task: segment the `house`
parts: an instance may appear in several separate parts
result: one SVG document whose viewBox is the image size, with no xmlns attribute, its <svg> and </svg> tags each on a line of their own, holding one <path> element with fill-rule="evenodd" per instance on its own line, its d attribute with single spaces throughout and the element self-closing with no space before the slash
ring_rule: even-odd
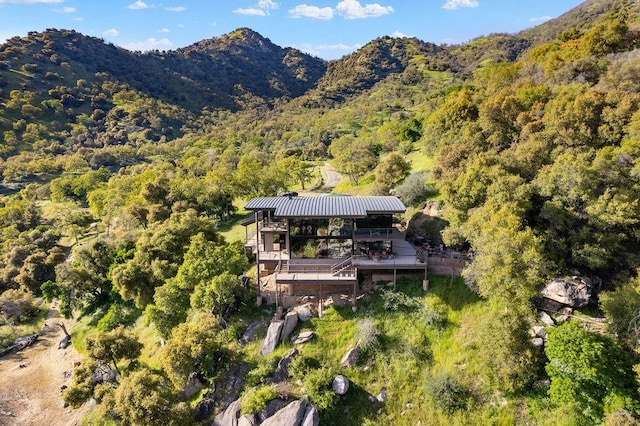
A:
<svg viewBox="0 0 640 426">
<path fill-rule="evenodd" d="M 255 255 L 258 271 L 258 280 L 273 273 L 276 284 L 276 304 L 279 294 L 295 295 L 322 294 L 326 291 L 353 291 L 354 301 L 357 295 L 359 278 L 366 274 L 395 282 L 399 272 L 420 273 L 426 279 L 427 259 L 408 242 L 399 226 L 399 215 L 405 212 L 406 207 L 396 196 L 346 196 L 340 195 L 298 196 L 295 192 L 278 197 L 261 197 L 250 200 L 244 208 L 254 212 L 253 218 L 246 220 L 246 245 Z"/>
</svg>

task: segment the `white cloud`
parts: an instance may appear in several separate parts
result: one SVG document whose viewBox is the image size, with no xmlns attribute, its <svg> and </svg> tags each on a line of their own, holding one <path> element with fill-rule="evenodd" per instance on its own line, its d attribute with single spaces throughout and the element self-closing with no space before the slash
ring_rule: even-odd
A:
<svg viewBox="0 0 640 426">
<path fill-rule="evenodd" d="M 398 38 L 408 38 L 412 36 L 410 36 L 405 34 L 399 31 L 394 31 L 391 35 L 391 37 Z"/>
<path fill-rule="evenodd" d="M 394 12 L 393 6 L 383 6 L 377 3 L 362 5 L 358 0 L 341 0 L 336 7 L 336 11 L 342 16 L 347 19 L 359 19 L 383 16 Z"/>
<path fill-rule="evenodd" d="M 184 6 L 178 6 L 176 7 L 165 7 L 166 12 L 167 11 L 174 12 L 182 12 L 186 10 L 186 7 Z"/>
<path fill-rule="evenodd" d="M 289 15 L 295 18 L 307 18 L 328 20 L 333 18 L 333 9 L 330 7 L 320 8 L 316 6 L 312 6 L 304 4 L 301 4 L 288 11 Z"/>
<path fill-rule="evenodd" d="M 544 22 L 549 20 L 553 18 L 550 16 L 539 16 L 541 17 L 536 17 L 530 18 L 530 22 Z"/>
<path fill-rule="evenodd" d="M 233 13 L 244 15 L 257 16 L 266 16 L 267 14 L 263 9 L 257 8 L 239 8 L 234 10 L 233 9 Z"/>
<path fill-rule="evenodd" d="M 264 10 L 273 9 L 278 9 L 279 5 L 278 3 L 271 0 L 259 0 L 258 3 L 258 7 Z"/>
<path fill-rule="evenodd" d="M 467 7 L 470 8 L 474 8 L 479 6 L 479 2 L 476 0 L 447 0 L 445 4 L 441 7 L 445 9 L 455 10 L 461 8 Z"/>
<path fill-rule="evenodd" d="M 162 28 L 158 30 L 157 31 L 157 32 L 164 33 L 169 33 L 170 31 L 169 29 L 165 27 L 166 28 Z"/>
<path fill-rule="evenodd" d="M 170 40 L 166 38 L 159 39 L 153 38 L 149 38 L 145 40 L 140 42 L 134 42 L 124 45 L 125 48 L 134 51 L 145 51 L 157 49 L 162 50 L 170 49 L 173 46 Z"/>
<path fill-rule="evenodd" d="M 116 29 L 112 29 L 114 28 L 104 31 L 103 34 L 105 36 L 112 37 L 116 37 L 121 33 Z"/>
<path fill-rule="evenodd" d="M 212 22 L 208 25 L 211 27 L 215 27 L 217 26 L 217 22 L 215 21 Z"/>
<path fill-rule="evenodd" d="M 74 13 L 78 10 L 74 7 L 64 7 L 61 9 L 53 9 L 54 12 L 61 13 Z"/>
<path fill-rule="evenodd" d="M 293 46 L 296 48 L 306 53 L 328 60 L 337 59 L 362 47 L 360 44 L 350 45 L 339 43 L 340 44 L 324 45 L 319 45 L 315 46 L 310 44 L 305 44 L 298 46 Z"/>
<path fill-rule="evenodd" d="M 75 17 L 71 20 L 73 21 L 80 22 L 84 21 L 84 18 L 80 17 Z"/>
<path fill-rule="evenodd" d="M 135 10 L 142 9 L 146 9 L 149 7 L 144 1 L 140 0 L 136 0 L 136 1 L 128 6 L 129 9 L 133 9 Z"/>
<path fill-rule="evenodd" d="M 233 10 L 233 14 L 234 13 L 245 15 L 256 16 L 265 16 L 269 15 L 269 11 L 273 9 L 278 9 L 279 5 L 278 3 L 272 0 L 259 0 L 257 5 L 253 7 L 249 8 L 240 8 Z"/>
<path fill-rule="evenodd" d="M 64 0 L 0 0 L 0 4 L 9 4 L 7 3 L 16 4 L 26 4 L 47 3 L 60 3 Z"/>
</svg>

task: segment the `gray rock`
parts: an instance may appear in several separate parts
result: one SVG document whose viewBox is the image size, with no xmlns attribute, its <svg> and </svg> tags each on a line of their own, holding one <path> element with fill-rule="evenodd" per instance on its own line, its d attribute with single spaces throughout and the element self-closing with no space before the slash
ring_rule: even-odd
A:
<svg viewBox="0 0 640 426">
<path fill-rule="evenodd" d="M 255 323 L 250 324 L 244 332 L 238 341 L 240 345 L 244 345 L 251 341 L 255 340 L 255 336 L 258 329 L 263 328 L 267 325 L 265 321 L 260 321 Z"/>
<path fill-rule="evenodd" d="M 582 307 L 587 305 L 591 299 L 591 280 L 585 277 L 577 277 L 565 277 L 557 278 L 550 282 L 541 290 L 540 295 L 545 298 L 550 299 L 564 305 L 574 307 Z"/>
<path fill-rule="evenodd" d="M 376 398 L 378 401 L 383 403 L 386 402 L 387 398 L 387 389 L 385 388 L 383 388 L 380 393 L 376 396 Z"/>
<path fill-rule="evenodd" d="M 319 426 L 319 413 L 316 407 L 310 404 L 306 409 L 302 422 L 300 426 Z"/>
<path fill-rule="evenodd" d="M 297 316 L 298 314 L 298 319 L 303 322 L 309 321 L 313 316 L 313 314 L 311 310 L 306 306 L 300 306 L 296 308 Z"/>
<path fill-rule="evenodd" d="M 357 362 L 359 354 L 359 346 L 357 343 L 355 346 L 349 349 L 345 355 L 341 359 L 340 363 L 343 368 L 349 368 L 355 366 Z"/>
<path fill-rule="evenodd" d="M 256 418 L 254 414 L 244 414 L 238 421 L 238 426 L 257 426 L 258 424 L 256 420 Z"/>
<path fill-rule="evenodd" d="M 306 343 L 312 340 L 315 335 L 316 334 L 312 331 L 307 331 L 299 333 L 297 336 L 293 336 L 290 341 L 294 344 L 299 344 Z"/>
<path fill-rule="evenodd" d="M 258 424 L 260 424 L 270 417 L 274 415 L 288 404 L 288 401 L 280 398 L 276 398 L 268 402 L 265 408 L 264 408 L 256 415 Z"/>
<path fill-rule="evenodd" d="M 544 345 L 544 339 L 539 337 L 537 337 L 530 340 L 531 344 L 535 347 L 543 347 Z"/>
<path fill-rule="evenodd" d="M 303 419 L 306 409 L 306 403 L 301 400 L 296 400 L 280 410 L 275 414 L 264 421 L 260 426 L 299 426 Z"/>
<path fill-rule="evenodd" d="M 214 407 L 214 403 L 213 399 L 207 398 L 202 398 L 197 404 L 194 410 L 195 411 L 194 415 L 196 421 L 200 422 L 205 420 L 209 418 L 213 412 Z"/>
<path fill-rule="evenodd" d="M 238 420 L 240 416 L 240 400 L 238 399 L 230 404 L 225 411 L 221 413 L 214 419 L 213 426 L 238 426 Z"/>
<path fill-rule="evenodd" d="M 547 326 L 551 327 L 555 325 L 555 323 L 552 317 L 547 313 L 543 311 L 541 311 L 538 316 L 538 321 L 539 321 Z"/>
<path fill-rule="evenodd" d="M 534 326 L 533 328 L 532 326 L 532 331 L 535 337 L 539 337 L 545 339 L 547 334 L 545 328 L 541 326 Z"/>
<path fill-rule="evenodd" d="M 279 339 L 283 325 L 283 321 L 272 321 L 270 324 L 260 350 L 260 354 L 263 356 L 267 356 L 274 351 L 279 341 Z"/>
<path fill-rule="evenodd" d="M 283 342 L 289 337 L 295 328 L 297 324 L 298 320 L 298 314 L 294 311 L 290 311 L 285 315 L 283 327 L 281 332 L 280 341 Z"/>
<path fill-rule="evenodd" d="M 332 388 L 337 394 L 342 395 L 343 395 L 348 391 L 349 387 L 349 381 L 346 377 L 342 375 L 338 375 L 334 379 L 332 383 Z"/>
<path fill-rule="evenodd" d="M 276 369 L 273 374 L 273 378 L 274 382 L 278 383 L 284 381 L 288 379 L 289 375 L 288 369 L 289 365 L 298 354 L 298 349 L 294 348 L 279 361 Z"/>
</svg>

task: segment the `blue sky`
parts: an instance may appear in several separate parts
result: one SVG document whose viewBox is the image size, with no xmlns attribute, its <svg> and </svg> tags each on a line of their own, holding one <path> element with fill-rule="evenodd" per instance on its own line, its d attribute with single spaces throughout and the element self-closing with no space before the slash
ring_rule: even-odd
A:
<svg viewBox="0 0 640 426">
<path fill-rule="evenodd" d="M 169 50 L 187 46 L 203 39 L 220 36 L 241 27 L 251 28 L 278 45 L 284 47 L 293 47 L 326 59 L 335 59 L 351 52 L 380 36 L 409 36 L 437 44 L 460 44 L 479 36 L 497 32 L 513 33 L 540 24 L 569 10 L 583 2 L 576 0 L 229 0 L 0 0 L 0 43 L 14 36 L 24 36 L 30 31 L 42 31 L 47 28 L 73 29 L 86 35 L 96 36 L 130 50 Z"/>
</svg>

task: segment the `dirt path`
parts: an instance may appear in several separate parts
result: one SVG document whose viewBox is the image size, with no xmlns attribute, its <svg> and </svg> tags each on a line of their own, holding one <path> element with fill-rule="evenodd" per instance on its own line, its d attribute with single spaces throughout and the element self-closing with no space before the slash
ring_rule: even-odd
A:
<svg viewBox="0 0 640 426">
<path fill-rule="evenodd" d="M 72 380 L 70 376 L 74 360 L 78 360 L 82 357 L 70 346 L 65 349 L 58 349 L 58 343 L 65 335 L 57 323 L 64 322 L 69 331 L 73 324 L 73 320 L 66 320 L 61 317 L 56 306 L 52 305 L 46 322 L 40 332 L 40 336 L 35 344 L 19 352 L 0 358 L 0 426 L 21 425 L 79 425 L 82 418 L 89 410 L 86 405 L 78 409 L 64 408 L 61 392 L 61 386 L 71 384 Z"/>
<path fill-rule="evenodd" d="M 332 166 L 326 161 L 321 168 L 324 180 L 324 184 L 323 184 L 322 188 L 328 190 L 332 189 L 340 183 L 342 179 L 342 175 Z"/>
</svg>

